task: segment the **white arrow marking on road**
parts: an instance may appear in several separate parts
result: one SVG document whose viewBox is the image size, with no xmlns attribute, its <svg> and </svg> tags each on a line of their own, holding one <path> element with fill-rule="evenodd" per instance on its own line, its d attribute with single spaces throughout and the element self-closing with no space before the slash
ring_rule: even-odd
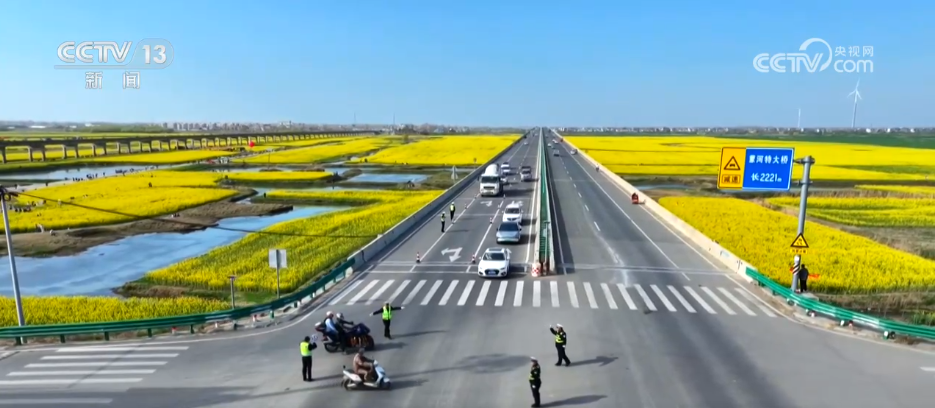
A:
<svg viewBox="0 0 935 408">
<path fill-rule="evenodd" d="M 446 255 L 449 253 L 454 253 L 454 255 L 449 256 L 450 261 L 453 262 L 460 258 L 460 253 L 462 249 L 463 248 L 459 248 L 451 249 L 447 248 L 441 251 L 442 255 Z"/>
<path fill-rule="evenodd" d="M 492 201 L 482 201 L 481 204 L 483 204 L 489 207 L 492 205 Z"/>
</svg>

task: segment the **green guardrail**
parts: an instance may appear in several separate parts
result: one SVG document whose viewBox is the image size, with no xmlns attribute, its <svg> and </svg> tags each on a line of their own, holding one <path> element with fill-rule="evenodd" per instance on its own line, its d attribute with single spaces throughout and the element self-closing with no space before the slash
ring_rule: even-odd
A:
<svg viewBox="0 0 935 408">
<path fill-rule="evenodd" d="M 924 326 L 898 322 L 893 320 L 883 319 L 829 305 L 807 296 L 796 293 L 791 289 L 768 278 L 754 269 L 748 267 L 745 274 L 757 282 L 759 286 L 767 288 L 772 291 L 772 295 L 781 297 L 786 300 L 787 304 L 803 308 L 810 314 L 820 315 L 837 320 L 842 325 L 847 325 L 851 323 L 854 325 L 881 331 L 885 339 L 894 339 L 897 335 L 913 337 L 931 341 L 935 340 L 935 327 Z"/>
<path fill-rule="evenodd" d="M 540 205 L 539 218 L 540 222 L 539 241 L 539 261 L 545 264 L 550 260 L 551 250 L 551 214 L 548 182 L 549 178 L 548 165 L 548 159 L 546 145 L 547 136 L 544 133 L 540 141 L 539 158 L 539 193 Z"/>
<path fill-rule="evenodd" d="M 217 312 L 160 318 L 96 323 L 26 326 L 20 327 L 9 327 L 0 329 L 0 339 L 16 339 L 16 345 L 23 345 L 28 338 L 49 337 L 58 337 L 63 344 L 68 335 L 103 334 L 105 340 L 110 340 L 110 335 L 114 333 L 145 331 L 149 337 L 153 337 L 153 329 L 178 328 L 188 328 L 189 333 L 194 334 L 197 326 L 229 321 L 234 321 L 234 329 L 236 329 L 236 320 L 249 317 L 255 314 L 273 312 L 310 296 L 314 298 L 330 286 L 339 282 L 345 278 L 347 269 L 353 266 L 356 261 L 349 259 L 319 278 L 308 286 L 298 291 L 268 303 Z"/>
</svg>

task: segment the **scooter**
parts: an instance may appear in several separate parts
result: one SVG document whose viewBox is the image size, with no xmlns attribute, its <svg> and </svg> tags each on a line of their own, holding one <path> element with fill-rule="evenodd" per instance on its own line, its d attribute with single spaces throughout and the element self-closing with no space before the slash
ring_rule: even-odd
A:
<svg viewBox="0 0 935 408">
<path fill-rule="evenodd" d="M 368 388 L 373 389 L 381 389 L 386 390 L 390 389 L 392 385 L 391 381 L 386 375 L 384 370 L 377 361 L 373 361 L 373 366 L 377 377 L 376 380 L 371 382 L 365 381 L 357 374 L 348 370 L 346 366 L 342 367 L 344 378 L 341 384 L 345 390 L 349 391 L 353 389 L 364 389 Z"/>
</svg>

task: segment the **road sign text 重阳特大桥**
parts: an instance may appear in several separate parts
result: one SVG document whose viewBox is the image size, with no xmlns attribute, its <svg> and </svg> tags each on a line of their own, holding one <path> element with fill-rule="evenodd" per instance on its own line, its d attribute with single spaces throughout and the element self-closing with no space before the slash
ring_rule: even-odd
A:
<svg viewBox="0 0 935 408">
<path fill-rule="evenodd" d="M 796 254 L 805 254 L 809 246 L 805 239 L 803 234 L 798 234 L 791 245 L 792 252 Z"/>
<path fill-rule="evenodd" d="M 718 188 L 723 189 L 757 191 L 787 191 L 791 188 L 792 169 L 794 157 L 794 148 L 758 148 L 724 147 L 722 150 L 718 178 Z"/>
</svg>

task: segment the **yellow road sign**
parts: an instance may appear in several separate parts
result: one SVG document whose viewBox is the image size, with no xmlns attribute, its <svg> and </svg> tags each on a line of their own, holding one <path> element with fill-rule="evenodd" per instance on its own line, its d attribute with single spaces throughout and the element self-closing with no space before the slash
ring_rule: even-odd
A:
<svg viewBox="0 0 935 408">
<path fill-rule="evenodd" d="M 718 178 L 718 189 L 743 189 L 744 175 L 744 166 L 746 155 L 746 148 L 732 147 L 723 147 L 720 162 Z"/>
<path fill-rule="evenodd" d="M 805 254 L 809 246 L 803 234 L 798 234 L 791 245 L 792 252 L 796 254 Z"/>
</svg>

